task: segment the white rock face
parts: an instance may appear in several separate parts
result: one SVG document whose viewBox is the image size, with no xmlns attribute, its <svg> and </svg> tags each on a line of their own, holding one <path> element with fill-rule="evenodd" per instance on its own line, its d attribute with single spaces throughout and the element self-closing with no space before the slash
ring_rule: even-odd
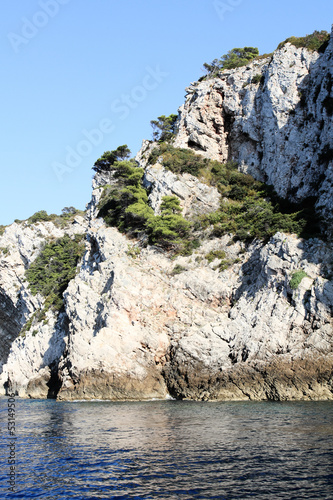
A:
<svg viewBox="0 0 333 500">
<path fill-rule="evenodd" d="M 231 235 L 204 240 L 191 256 L 173 258 L 161 249 L 144 244 L 144 240 L 131 239 L 97 218 L 104 185 L 115 184 L 112 173 L 95 174 L 86 220 L 78 218 L 72 226 L 61 229 L 50 223 L 10 225 L 0 239 L 0 393 L 11 390 L 23 397 L 57 397 L 64 400 L 87 399 L 141 399 L 173 397 L 206 400 L 243 399 L 272 400 L 333 399 L 333 279 L 332 243 L 314 239 L 305 241 L 289 234 L 276 233 L 267 243 L 257 241 L 248 246 L 233 240 Z M 333 137 L 331 107 L 333 100 L 331 81 L 333 38 L 323 55 L 287 44 L 269 59 L 254 61 L 248 66 L 224 72 L 217 78 L 192 84 L 180 113 L 179 131 L 173 146 L 193 149 L 206 157 L 222 161 L 237 160 L 243 170 L 273 185 L 280 195 L 297 201 L 311 196 L 328 224 L 328 236 L 332 235 Z M 46 240 L 86 232 L 86 251 L 77 273 L 64 293 L 64 308 L 57 316 L 51 310 L 22 337 L 18 333 L 32 315 L 43 307 L 43 298 L 31 294 L 24 277 L 25 270 L 37 256 Z M 148 189 L 150 205 L 158 215 L 163 195 L 179 196 L 184 216 L 190 219 L 198 214 L 218 210 L 220 193 L 189 174 L 175 175 L 158 164 L 150 165 L 148 160 L 157 143 L 145 141 L 135 160 L 144 171 L 144 185 Z M 211 251 L 223 251 L 228 265 L 224 271 L 219 270 L 221 259 L 210 260 Z M 300 280 L 291 287 L 296 274 Z"/>
<path fill-rule="evenodd" d="M 19 395 L 26 396 L 29 382 L 33 377 L 38 377 L 40 371 L 54 364 L 64 350 L 64 318 L 55 316 L 51 311 L 47 312 L 46 319 L 40 324 L 35 325 L 22 336 L 18 336 L 22 328 L 35 312 L 42 309 L 45 301 L 38 293 L 35 297 L 31 292 L 25 278 L 25 271 L 35 259 L 45 244 L 51 240 L 60 238 L 67 234 L 71 237 L 85 232 L 87 225 L 83 217 L 77 216 L 71 224 L 62 230 L 51 222 L 42 222 L 31 224 L 26 222 L 18 224 L 14 223 L 6 228 L 4 233 L 0 238 L 0 246 L 3 250 L 0 255 L 0 393 L 4 391 L 4 387 L 9 382 Z M 49 390 L 45 383 L 42 388 L 42 397 L 46 397 Z"/>
<path fill-rule="evenodd" d="M 183 216 L 190 217 L 196 215 L 213 211 L 218 209 L 220 205 L 220 196 L 218 190 L 201 182 L 195 177 L 189 174 L 177 175 L 166 169 L 158 162 L 151 166 L 148 161 L 152 151 L 159 144 L 145 140 L 135 158 L 139 168 L 144 168 L 143 186 L 149 190 L 149 204 L 153 208 L 156 215 L 160 213 L 160 205 L 164 196 L 176 196 L 179 198 Z M 92 199 L 88 206 L 88 215 L 89 219 L 94 220 L 98 215 L 98 205 L 105 185 L 115 185 L 116 182 L 113 176 L 112 172 L 103 172 L 95 174 L 93 182 L 93 192 Z"/>
<path fill-rule="evenodd" d="M 69 319 L 70 337 L 66 353 L 60 365 L 60 374 L 63 384 L 59 394 L 59 398 L 82 398 L 101 397 L 113 399 L 142 399 L 154 397 L 166 397 L 166 387 L 156 363 L 165 353 L 168 343 L 166 332 L 155 330 L 154 320 L 150 318 L 150 311 L 161 306 L 161 294 L 154 298 L 153 289 L 160 291 L 161 283 L 148 274 L 148 269 L 134 264 L 132 258 L 127 255 L 129 243 L 126 237 L 121 235 L 116 229 L 102 227 L 95 231 L 91 230 L 88 235 L 92 250 L 86 257 L 79 275 L 72 281 L 65 294 L 66 313 Z M 100 381 L 100 385 L 96 388 L 96 376 Z M 113 383 L 117 379 L 117 384 Z"/>
<path fill-rule="evenodd" d="M 50 312 L 47 323 L 14 342 L 1 379 L 22 396 L 45 397 L 55 391 L 52 382 L 59 385 L 58 399 L 136 399 L 165 398 L 170 391 L 173 396 L 200 399 L 332 399 L 329 370 L 333 367 L 332 332 L 333 282 L 322 277 L 323 268 L 330 272 L 332 247 L 318 240 L 307 242 L 278 232 L 267 245 L 255 244 L 244 252 L 244 244 L 232 243 L 229 236 L 209 240 L 190 257 L 178 257 L 175 261 L 153 248 L 141 249 L 139 256 L 131 249 L 136 243 L 112 228 L 107 228 L 97 220 L 96 227 L 91 227 L 87 234 L 87 250 L 79 273 L 65 292 L 65 311 L 58 320 Z M 205 257 L 211 250 L 224 250 L 232 265 L 222 273 L 216 269 L 219 259 L 209 263 Z M 289 285 L 293 272 L 302 268 L 307 275 L 295 291 Z M 310 374 L 310 382 L 304 373 Z"/>
<path fill-rule="evenodd" d="M 237 161 L 243 170 L 248 172 L 258 179 L 273 185 L 279 195 L 298 201 L 310 196 L 316 196 L 316 205 L 329 223 L 328 232 L 332 234 L 333 216 L 333 199 L 332 195 L 333 173 L 333 125 L 332 121 L 333 41 L 332 35 L 324 55 L 287 44 L 267 59 L 255 61 L 245 67 L 222 72 L 219 77 L 192 84 L 187 90 L 186 102 L 180 109 L 179 131 L 174 146 L 184 148 L 188 147 L 203 155 L 223 162 L 231 160 Z M 262 78 L 257 84 L 255 77 Z"/>
<path fill-rule="evenodd" d="M 205 185 L 192 175 L 188 174 L 177 175 L 167 170 L 161 164 L 156 164 L 146 168 L 144 179 L 144 185 L 150 190 L 149 199 L 150 204 L 156 214 L 160 214 L 160 205 L 164 196 L 177 196 L 180 200 L 180 205 L 182 208 L 182 216 L 189 217 L 217 210 L 220 205 L 220 196 L 216 188 Z"/>
<path fill-rule="evenodd" d="M 6 363 L 0 376 L 0 380 L 3 386 L 9 386 L 12 392 L 16 392 L 19 396 L 26 397 L 46 398 L 54 394 L 54 389 L 48 385 L 52 376 L 52 371 L 57 370 L 57 365 L 66 345 L 68 332 L 66 326 L 66 319 L 63 314 L 57 318 L 52 311 L 48 311 L 46 318 L 42 323 L 36 325 L 27 332 L 24 337 L 18 337 L 13 343 Z"/>
<path fill-rule="evenodd" d="M 319 384 L 314 373 L 321 367 L 328 382 L 333 361 L 332 346 L 333 324 L 332 320 L 333 292 L 333 282 L 320 277 L 322 267 L 330 264 L 329 249 L 319 240 L 308 243 L 291 236 L 277 233 L 266 246 L 253 246 L 238 269 L 235 265 L 231 271 L 238 272 L 238 280 L 234 282 L 229 299 L 231 306 L 226 314 L 218 314 L 218 322 L 206 324 L 202 329 L 193 329 L 172 345 L 167 373 L 169 390 L 176 396 L 204 399 L 285 399 L 332 398 L 330 382 Z M 289 284 L 293 273 L 301 269 L 307 273 L 296 290 L 292 290 Z M 306 363 L 310 380 L 299 373 L 304 369 Z M 229 269 L 223 273 L 231 284 Z M 289 372 L 286 385 L 286 365 Z M 273 379 L 267 381 L 267 372 Z"/>
</svg>

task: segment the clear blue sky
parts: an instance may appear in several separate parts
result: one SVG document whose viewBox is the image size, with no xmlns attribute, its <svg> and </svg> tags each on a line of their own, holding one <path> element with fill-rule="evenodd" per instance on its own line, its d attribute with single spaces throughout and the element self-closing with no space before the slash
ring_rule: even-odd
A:
<svg viewBox="0 0 333 500">
<path fill-rule="evenodd" d="M 42 208 L 50 213 L 60 213 L 63 207 L 72 205 L 83 210 L 91 195 L 92 164 L 104 152 L 126 143 L 134 155 L 145 138 L 151 139 L 151 120 L 162 114 L 175 113 L 184 100 L 186 86 L 203 75 L 202 64 L 222 55 L 234 47 L 257 46 L 261 53 L 274 51 L 279 42 L 292 35 L 300 36 L 322 29 L 330 31 L 333 20 L 333 0 L 282 0 L 269 2 L 264 0 L 31 0 L 2 0 L 1 5 L 1 22 L 0 33 L 2 114 L 0 159 L 1 169 L 0 197 L 1 203 L 0 224 L 9 224 L 15 219 L 25 219 Z"/>
</svg>

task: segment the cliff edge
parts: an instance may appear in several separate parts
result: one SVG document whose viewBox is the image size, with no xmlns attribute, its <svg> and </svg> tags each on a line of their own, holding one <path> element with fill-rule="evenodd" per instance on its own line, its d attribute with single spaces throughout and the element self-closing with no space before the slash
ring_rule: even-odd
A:
<svg viewBox="0 0 333 500">
<path fill-rule="evenodd" d="M 40 398 L 55 397 L 61 400 L 95 399 L 132 400 L 170 397 L 201 400 L 272 400 L 333 399 L 333 228 L 332 219 L 333 143 L 332 115 L 333 111 L 333 41 L 332 37 L 322 54 L 287 43 L 266 58 L 260 58 L 243 67 L 221 72 L 218 76 L 193 83 L 187 90 L 186 101 L 179 111 L 178 130 L 171 144 L 162 149 L 160 143 L 145 140 L 135 159 L 114 168 L 97 171 L 93 183 L 93 193 L 85 217 L 76 215 L 61 223 L 55 220 L 25 221 L 3 228 L 0 237 L 0 393 L 13 392 L 22 397 Z M 268 222 L 262 222 L 266 237 L 254 237 L 249 228 L 240 232 L 237 223 L 245 210 L 257 210 L 257 220 L 268 208 L 266 197 L 258 198 L 263 185 L 256 182 L 264 182 L 272 186 L 281 200 L 314 208 L 321 232 L 303 238 L 288 230 L 267 231 Z M 50 253 L 56 244 L 69 245 L 80 240 L 83 249 L 77 256 L 77 267 L 60 290 L 62 296 L 51 300 L 39 289 L 33 288 L 26 274 L 47 248 Z M 170 167 L 170 158 L 199 164 L 199 157 L 205 162 L 198 175 Z M 286 214 L 292 229 L 300 211 Z M 246 201 L 240 202 L 238 181 L 247 194 Z M 177 221 L 177 233 L 166 224 Z M 131 195 L 136 203 L 123 205 Z M 166 245 L 166 235 L 173 239 L 173 244 Z M 125 226 L 131 215 L 131 232 Z"/>
</svg>

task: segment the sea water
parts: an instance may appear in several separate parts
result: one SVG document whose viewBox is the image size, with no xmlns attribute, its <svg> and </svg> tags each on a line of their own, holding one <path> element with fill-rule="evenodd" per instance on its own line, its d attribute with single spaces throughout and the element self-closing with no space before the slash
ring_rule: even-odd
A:
<svg viewBox="0 0 333 500">
<path fill-rule="evenodd" d="M 57 402 L 53 400 L 15 400 L 15 441 L 9 436 L 7 398 L 1 398 L 1 447 L 0 498 L 17 499 L 156 499 L 296 499 L 333 499 L 333 402 L 221 402 L 217 403 L 177 401 L 123 402 Z M 15 468 L 10 475 L 10 442 L 14 445 Z M 8 489 L 10 476 L 14 481 L 14 491 Z"/>
</svg>

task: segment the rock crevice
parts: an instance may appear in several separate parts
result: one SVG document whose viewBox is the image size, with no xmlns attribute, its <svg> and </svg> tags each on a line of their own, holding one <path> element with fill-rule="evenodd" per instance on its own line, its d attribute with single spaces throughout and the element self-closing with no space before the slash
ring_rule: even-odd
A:
<svg viewBox="0 0 333 500">
<path fill-rule="evenodd" d="M 129 400 L 174 397 L 181 399 L 214 400 L 272 400 L 333 399 L 333 262 L 332 231 L 333 135 L 332 122 L 333 40 L 332 36 L 323 55 L 286 44 L 269 58 L 252 61 L 248 66 L 222 72 L 218 77 L 194 83 L 188 88 L 185 104 L 180 108 L 178 132 L 173 147 L 192 149 L 205 157 L 223 162 L 237 161 L 241 170 L 272 185 L 280 196 L 295 202 L 311 198 L 327 225 L 327 240 L 298 238 L 294 235 L 278 232 L 267 241 L 240 242 L 230 234 L 218 238 L 201 234 L 201 244 L 191 255 L 173 256 L 148 242 L 144 236 L 132 238 L 107 225 L 98 215 L 103 186 L 115 183 L 112 172 L 96 173 L 85 219 L 79 217 L 72 225 L 62 228 L 50 222 L 11 224 L 0 237 L 0 393 L 12 391 L 23 397 L 39 398 L 56 397 L 61 400 L 94 399 Z M 150 152 L 159 145 L 145 140 L 135 160 L 144 171 L 143 183 L 149 191 L 149 205 L 158 216 L 163 196 L 172 195 L 179 198 L 183 216 L 189 219 L 219 209 L 221 198 L 217 189 L 188 174 L 174 174 L 158 162 L 149 165 Z M 75 278 L 70 281 L 63 295 L 63 307 L 57 311 L 51 308 L 38 316 L 45 306 L 45 297 L 32 294 L 24 274 L 47 242 L 68 235 L 73 238 L 78 233 L 85 235 L 85 253 L 79 264 Z M 221 266 L 221 255 L 225 255 L 225 266 Z"/>
</svg>

